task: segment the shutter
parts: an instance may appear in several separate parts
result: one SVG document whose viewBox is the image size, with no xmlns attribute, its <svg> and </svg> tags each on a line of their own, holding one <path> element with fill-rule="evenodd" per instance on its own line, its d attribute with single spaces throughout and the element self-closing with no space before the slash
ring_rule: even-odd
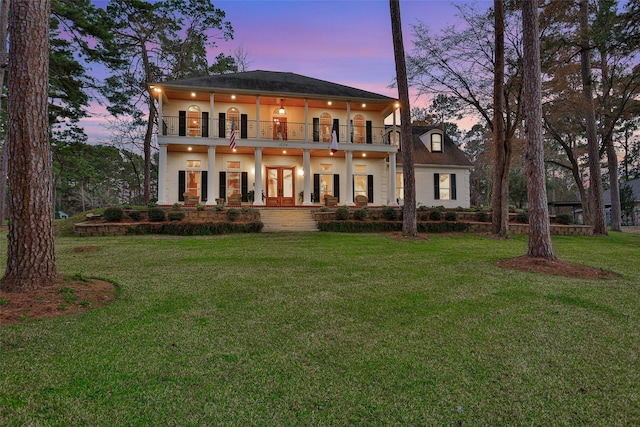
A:
<svg viewBox="0 0 640 427">
<path fill-rule="evenodd" d="M 208 171 L 202 171 L 201 174 L 201 201 L 206 202 L 208 198 Z"/>
<path fill-rule="evenodd" d="M 456 184 L 456 174 L 450 174 L 451 188 L 451 198 L 452 200 L 456 200 L 457 199 Z"/>
<path fill-rule="evenodd" d="M 168 127 L 166 122 L 163 118 L 162 123 L 162 135 L 167 135 Z"/>
<path fill-rule="evenodd" d="M 373 203 L 374 199 L 373 200 L 374 190 L 374 184 L 373 175 L 367 175 L 367 191 L 368 203 Z"/>
<path fill-rule="evenodd" d="M 247 203 L 248 199 L 248 173 L 246 172 L 241 172 L 241 189 L 242 201 Z"/>
<path fill-rule="evenodd" d="M 336 133 L 337 141 L 338 142 L 340 141 L 339 134 L 340 129 L 339 126 L 339 119 L 335 118 L 337 119 L 333 119 L 333 127 L 338 130 L 337 131 Z"/>
<path fill-rule="evenodd" d="M 186 136 L 186 111 L 179 111 L 179 124 L 178 135 L 181 136 Z"/>
<path fill-rule="evenodd" d="M 201 136 L 204 137 L 208 137 L 209 135 L 209 113 L 207 112 L 202 112 L 201 125 L 202 132 Z"/>
<path fill-rule="evenodd" d="M 368 144 L 372 144 L 373 135 L 372 132 L 372 121 L 367 120 L 366 123 L 366 129 L 365 127 L 366 133 L 366 143 Z"/>
<path fill-rule="evenodd" d="M 320 140 L 320 127 L 319 118 L 315 117 L 313 119 L 313 141 L 315 142 L 319 142 Z"/>
<path fill-rule="evenodd" d="M 320 175 L 318 174 L 314 174 L 313 177 L 313 193 L 316 195 L 315 200 L 316 202 L 320 201 Z"/>
<path fill-rule="evenodd" d="M 241 114 L 240 121 L 240 138 L 243 139 L 247 139 L 248 137 L 248 115 L 246 114 Z"/>
<path fill-rule="evenodd" d="M 349 142 L 354 143 L 354 131 L 353 120 L 350 120 L 350 135 Z"/>
<path fill-rule="evenodd" d="M 340 199 L 339 188 L 339 174 L 335 174 L 333 175 L 334 185 L 334 195 L 336 198 Z"/>
<path fill-rule="evenodd" d="M 226 138 L 226 117 L 225 113 L 219 113 L 218 126 L 218 137 L 221 138 Z"/>
<path fill-rule="evenodd" d="M 219 198 L 226 200 L 226 172 L 224 171 L 220 171 L 219 174 Z"/>
<path fill-rule="evenodd" d="M 181 170 L 177 173 L 179 174 L 178 179 L 178 200 L 180 201 L 184 201 L 184 196 L 183 194 L 186 190 L 186 172 L 183 170 Z"/>
<path fill-rule="evenodd" d="M 434 198 L 435 200 L 439 200 L 440 199 L 439 188 L 439 175 L 438 173 L 434 173 Z"/>
</svg>

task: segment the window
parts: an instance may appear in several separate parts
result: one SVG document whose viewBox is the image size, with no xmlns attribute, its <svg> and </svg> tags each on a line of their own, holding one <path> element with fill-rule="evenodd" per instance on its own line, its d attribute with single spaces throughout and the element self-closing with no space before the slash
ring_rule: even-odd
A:
<svg viewBox="0 0 640 427">
<path fill-rule="evenodd" d="M 456 174 L 440 174 L 436 173 L 434 176 L 434 198 L 437 200 L 456 200 Z"/>
<path fill-rule="evenodd" d="M 226 184 L 226 195 L 227 197 L 234 194 L 241 194 L 241 181 L 240 162 L 236 161 L 227 161 Z"/>
<path fill-rule="evenodd" d="M 354 117 L 353 124 L 353 143 L 365 143 L 365 120 L 363 115 L 358 114 Z"/>
<path fill-rule="evenodd" d="M 332 120 L 331 115 L 327 113 L 323 113 L 320 117 L 320 122 L 321 142 L 331 142 L 332 132 L 332 126 L 333 124 Z"/>
<path fill-rule="evenodd" d="M 403 176 L 402 172 L 397 172 L 396 175 L 396 202 L 401 205 L 403 200 L 404 194 L 403 180 Z"/>
<path fill-rule="evenodd" d="M 188 107 L 187 114 L 187 120 L 188 136 L 201 136 L 201 112 L 199 107 L 195 105 L 191 105 L 193 106 Z"/>
<path fill-rule="evenodd" d="M 436 133 L 432 133 L 431 136 L 431 152 L 442 152 L 442 134 Z"/>
<path fill-rule="evenodd" d="M 354 197 L 360 195 L 368 196 L 368 178 L 366 174 L 366 165 L 354 165 Z"/>
<path fill-rule="evenodd" d="M 186 191 L 196 196 L 200 196 L 201 181 L 200 160 L 187 160 L 186 183 Z"/>
<path fill-rule="evenodd" d="M 237 138 L 239 136 L 240 120 L 240 114 L 238 108 L 232 107 L 227 110 L 226 117 L 226 136 L 230 135 L 232 123 L 234 123 Z"/>
</svg>

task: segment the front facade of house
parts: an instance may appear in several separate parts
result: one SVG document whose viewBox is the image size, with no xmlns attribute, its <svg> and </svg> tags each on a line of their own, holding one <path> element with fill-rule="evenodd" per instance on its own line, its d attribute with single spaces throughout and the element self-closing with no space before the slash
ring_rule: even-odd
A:
<svg viewBox="0 0 640 427">
<path fill-rule="evenodd" d="M 278 207 L 323 205 L 326 196 L 336 196 L 338 205 L 353 206 L 357 195 L 366 196 L 369 205 L 397 205 L 402 203 L 402 175 L 399 130 L 395 123 L 396 100 L 382 95 L 291 73 L 263 71 L 238 73 L 194 78 L 150 85 L 157 99 L 159 160 L 158 205 L 168 205 L 185 201 L 185 192 L 197 196 L 198 202 L 208 205 L 222 204 L 239 197 L 245 205 Z M 414 150 L 416 137 L 425 141 L 420 148 L 430 152 L 417 158 L 433 163 L 434 156 L 444 158 L 432 164 L 416 163 L 417 203 L 429 206 L 464 207 L 469 205 L 469 163 L 449 164 L 458 157 L 448 155 L 459 149 L 437 129 L 420 128 L 423 134 L 414 134 Z M 337 152 L 331 149 L 334 130 L 337 141 Z"/>
</svg>

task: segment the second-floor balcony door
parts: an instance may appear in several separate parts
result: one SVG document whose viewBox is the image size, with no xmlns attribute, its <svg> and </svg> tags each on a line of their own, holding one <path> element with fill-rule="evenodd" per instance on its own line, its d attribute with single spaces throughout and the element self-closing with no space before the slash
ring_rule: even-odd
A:
<svg viewBox="0 0 640 427">
<path fill-rule="evenodd" d="M 287 140 L 287 117 L 273 117 L 273 140 Z"/>
<path fill-rule="evenodd" d="M 267 167 L 266 170 L 267 177 L 266 196 L 266 206 L 295 206 L 295 198 L 294 177 L 295 167 Z"/>
</svg>

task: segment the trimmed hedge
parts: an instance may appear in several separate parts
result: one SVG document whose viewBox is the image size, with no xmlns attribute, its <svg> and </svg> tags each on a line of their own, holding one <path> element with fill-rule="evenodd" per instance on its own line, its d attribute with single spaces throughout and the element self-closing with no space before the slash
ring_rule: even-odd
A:
<svg viewBox="0 0 640 427">
<path fill-rule="evenodd" d="M 231 233 L 257 233 L 261 231 L 264 225 L 263 223 L 259 221 L 245 223 L 217 222 L 197 223 L 175 222 L 152 224 L 145 224 L 134 227 L 127 228 L 127 234 L 156 234 L 179 235 L 189 236 L 208 235 L 217 235 Z"/>
<path fill-rule="evenodd" d="M 317 224 L 320 231 L 333 232 L 375 232 L 402 231 L 402 222 L 394 221 L 374 221 L 370 222 L 356 221 L 322 221 Z M 417 232 L 430 233 L 463 232 L 468 230 L 470 224 L 458 222 L 448 222 L 417 222 Z"/>
<path fill-rule="evenodd" d="M 108 222 L 120 222 L 124 217 L 124 211 L 122 208 L 118 207 L 109 207 L 104 210 L 103 216 L 104 220 Z"/>
</svg>

